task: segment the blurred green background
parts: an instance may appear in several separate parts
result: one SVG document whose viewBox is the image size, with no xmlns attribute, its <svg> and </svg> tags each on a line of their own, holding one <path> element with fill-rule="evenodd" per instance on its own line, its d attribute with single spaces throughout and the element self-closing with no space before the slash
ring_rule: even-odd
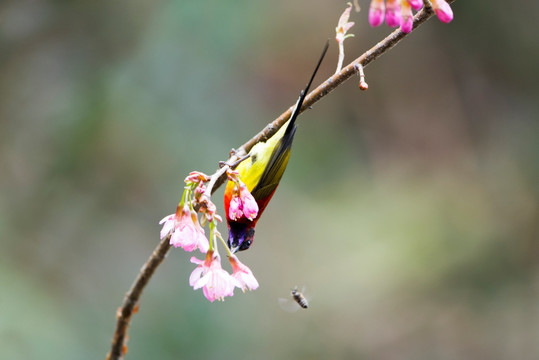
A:
<svg viewBox="0 0 539 360">
<path fill-rule="evenodd" d="M 253 269 L 261 288 L 212 304 L 188 285 L 192 254 L 173 249 L 145 291 L 129 332 L 128 359 L 539 359 L 539 119 L 536 27 L 537 1 L 515 5 L 499 0 L 487 3 L 457 0 L 452 6 L 456 18 L 448 26 L 433 18 L 365 70 L 370 89 L 362 93 L 354 77 L 301 116 L 292 158 L 281 186 L 258 226 L 255 245 L 239 258 Z M 232 148 L 239 146 L 294 103 L 310 74 L 326 38 L 332 38 L 345 1 L 101 1 L 5 0 L 0 3 L 0 353 L 1 359 L 101 359 L 109 351 L 116 311 L 132 281 L 158 242 L 159 219 L 175 210 L 186 174 L 194 169 L 211 174 Z M 354 38 L 346 40 L 346 60 L 351 61 L 390 32 L 388 27 L 370 28 L 367 23 L 368 1 L 360 0 L 362 12 L 352 14 Z M 276 304 L 296 285 L 307 285 L 312 308 L 289 315 Z M 338 49 L 334 42 L 315 82 L 319 83 L 335 71 Z M 222 188 L 215 197 L 222 214 Z"/>
</svg>

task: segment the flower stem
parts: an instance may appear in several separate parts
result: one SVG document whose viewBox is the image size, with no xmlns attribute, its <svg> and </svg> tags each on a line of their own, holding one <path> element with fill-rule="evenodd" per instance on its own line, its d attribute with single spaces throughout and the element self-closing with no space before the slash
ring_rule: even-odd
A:
<svg viewBox="0 0 539 360">
<path fill-rule="evenodd" d="M 341 71 L 343 62 L 344 60 L 344 41 L 340 41 L 338 42 L 339 50 L 339 55 L 337 67 L 335 74 L 337 74 Z"/>
<path fill-rule="evenodd" d="M 210 234 L 209 245 L 209 251 L 215 250 L 213 245 L 214 241 L 215 225 L 213 221 L 209 223 Z"/>
<path fill-rule="evenodd" d="M 227 252 L 227 256 L 230 257 L 233 255 L 230 250 L 227 243 L 226 242 L 221 235 L 220 232 L 216 231 L 216 236 L 220 239 L 224 246 Z"/>
<path fill-rule="evenodd" d="M 181 208 L 183 208 L 185 201 L 186 195 L 189 190 L 190 189 L 186 186 L 184 189 L 184 191 L 182 195 L 182 196 L 179 206 Z"/>
</svg>

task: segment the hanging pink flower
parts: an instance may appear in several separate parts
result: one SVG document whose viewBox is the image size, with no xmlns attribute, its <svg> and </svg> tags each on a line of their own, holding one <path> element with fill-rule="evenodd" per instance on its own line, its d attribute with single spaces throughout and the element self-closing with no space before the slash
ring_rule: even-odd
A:
<svg viewBox="0 0 539 360">
<path fill-rule="evenodd" d="M 228 213 L 229 218 L 233 220 L 239 220 L 243 216 L 252 221 L 257 217 L 259 210 L 258 204 L 246 186 L 239 178 L 239 172 L 230 169 L 227 173 L 229 180 L 235 183 L 235 184 L 229 206 Z"/>
<path fill-rule="evenodd" d="M 236 193 L 232 198 L 230 202 L 229 211 L 229 215 L 230 219 L 235 220 L 236 220 L 240 219 L 243 215 L 243 205 L 240 198 Z"/>
<path fill-rule="evenodd" d="M 243 215 L 248 219 L 252 221 L 257 217 L 259 209 L 257 202 L 247 188 L 247 186 L 240 181 L 240 198 L 242 203 L 242 207 Z"/>
<path fill-rule="evenodd" d="M 257 289 L 259 286 L 259 284 L 252 272 L 247 266 L 240 262 L 238 258 L 234 255 L 230 255 L 229 260 L 233 269 L 233 277 L 241 284 L 240 288 L 245 292 L 246 289 L 253 290 Z"/>
<path fill-rule="evenodd" d="M 229 296 L 233 296 L 234 287 L 241 287 L 241 285 L 237 279 L 233 277 L 226 271 L 222 269 L 219 255 L 214 253 L 213 251 L 208 251 L 205 260 L 200 260 L 194 257 L 191 258 L 191 262 L 197 264 L 197 268 L 191 273 L 189 281 L 190 285 L 196 290 L 202 288 L 205 297 L 211 302 L 218 300 L 224 300 L 224 297 Z"/>
<path fill-rule="evenodd" d="M 161 231 L 161 238 L 165 237 L 171 232 L 170 244 L 176 247 L 181 247 L 186 251 L 191 252 L 198 248 L 203 253 L 207 252 L 209 248 L 209 242 L 205 236 L 203 228 L 200 226 L 196 212 L 190 210 L 189 206 L 187 204 L 182 207 L 178 204 L 177 212 L 162 219 L 159 223 L 164 225 Z"/>
</svg>

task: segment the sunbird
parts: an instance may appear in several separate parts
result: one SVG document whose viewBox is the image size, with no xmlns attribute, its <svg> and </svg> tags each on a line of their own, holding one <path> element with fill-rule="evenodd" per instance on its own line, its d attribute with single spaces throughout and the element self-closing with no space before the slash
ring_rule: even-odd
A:
<svg viewBox="0 0 539 360">
<path fill-rule="evenodd" d="M 295 122 L 299 114 L 304 100 L 330 44 L 326 43 L 315 69 L 306 87 L 301 93 L 290 118 L 272 137 L 265 142 L 258 143 L 250 151 L 247 158 L 239 164 L 235 170 L 239 173 L 239 179 L 244 183 L 258 205 L 258 215 L 251 220 L 244 215 L 231 219 L 230 209 L 231 201 L 235 191 L 237 191 L 235 182 L 229 181 L 226 187 L 224 197 L 225 209 L 229 233 L 228 246 L 232 253 L 249 249 L 254 239 L 255 227 L 261 215 L 268 204 L 280 182 L 290 157 L 292 144 L 296 131 L 296 126 Z"/>
</svg>

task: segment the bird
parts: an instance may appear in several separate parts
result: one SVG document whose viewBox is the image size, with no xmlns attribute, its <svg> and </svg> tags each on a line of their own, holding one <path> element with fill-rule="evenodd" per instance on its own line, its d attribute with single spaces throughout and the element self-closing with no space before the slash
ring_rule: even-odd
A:
<svg viewBox="0 0 539 360">
<path fill-rule="evenodd" d="M 327 42 L 307 85 L 300 95 L 290 118 L 276 133 L 265 142 L 261 142 L 253 146 L 245 160 L 239 163 L 235 170 L 239 175 L 239 179 L 244 183 L 258 205 L 258 213 L 255 218 L 249 219 L 244 215 L 232 219 L 230 215 L 230 204 L 235 191 L 236 183 L 230 180 L 225 189 L 224 200 L 227 223 L 229 232 L 228 247 L 232 253 L 249 249 L 253 242 L 256 225 L 266 207 L 277 189 L 288 163 L 291 153 L 291 148 L 297 128 L 296 121 L 306 96 L 325 55 L 329 46 L 329 42 Z"/>
</svg>

